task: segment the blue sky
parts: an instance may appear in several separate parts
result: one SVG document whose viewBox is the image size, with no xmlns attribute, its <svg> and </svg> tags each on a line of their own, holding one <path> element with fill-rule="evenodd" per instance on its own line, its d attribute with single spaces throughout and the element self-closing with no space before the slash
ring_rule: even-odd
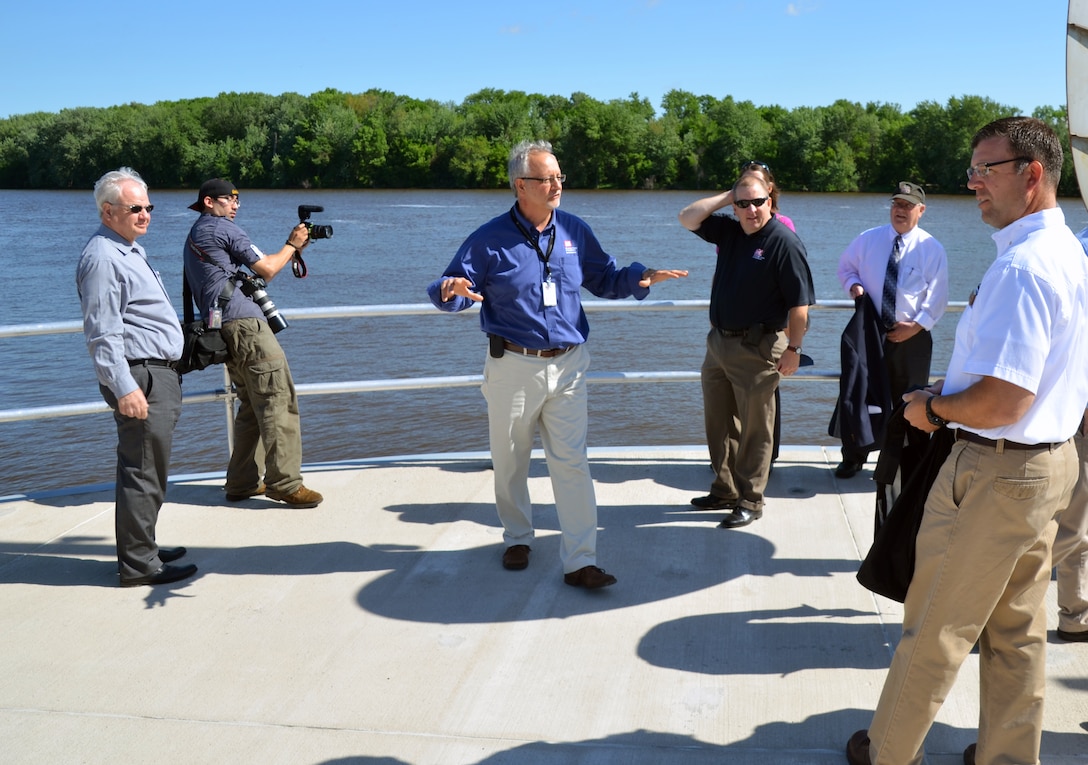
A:
<svg viewBox="0 0 1088 765">
<path fill-rule="evenodd" d="M 627 98 L 634 91 L 659 110 L 662 96 L 671 89 L 787 107 L 828 105 L 838 99 L 899 104 L 906 112 L 922 101 L 945 103 L 951 97 L 978 94 L 1029 113 L 1037 106 L 1065 104 L 1065 39 L 1067 4 L 1064 0 L 922 0 L 889 3 L 882 0 L 574 0 L 529 4 L 509 0 L 425 1 L 326 0 L 314 3 L 246 0 L 183 4 L 168 0 L 112 0 L 104 5 L 82 1 L 32 2 L 9 3 L 0 58 L 5 76 L 0 84 L 0 116 L 77 107 L 170 101 L 228 92 L 311 93 L 330 87 L 353 93 L 377 88 L 416 98 L 458 103 L 484 87 L 567 96 L 579 91 L 602 101 Z"/>
</svg>

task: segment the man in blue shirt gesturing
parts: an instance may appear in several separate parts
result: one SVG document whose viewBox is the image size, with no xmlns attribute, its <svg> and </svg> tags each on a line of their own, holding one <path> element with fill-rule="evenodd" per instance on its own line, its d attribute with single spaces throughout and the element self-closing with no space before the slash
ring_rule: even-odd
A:
<svg viewBox="0 0 1088 765">
<path fill-rule="evenodd" d="M 590 330 L 580 299 L 582 286 L 601 299 L 646 298 L 651 284 L 688 275 L 687 271 L 649 269 L 636 262 L 622 269 L 602 248 L 589 226 L 583 220 L 559 210 L 564 178 L 548 141 L 524 141 L 512 149 L 507 167 L 517 202 L 511 209 L 480 227 L 463 243 L 442 277 L 429 284 L 428 293 L 436 307 L 454 313 L 481 302 L 481 327 L 491 340 L 482 389 L 488 405 L 490 445 L 493 463 L 497 511 L 504 528 L 503 566 L 511 571 L 527 568 L 534 532 L 527 480 L 534 432 L 539 428 L 554 492 L 562 535 L 561 552 L 565 584 L 595 589 L 614 584 L 617 579 L 596 566 L 597 507 L 586 452 L 587 418 L 586 378 L 590 357 L 584 346 Z"/>
</svg>

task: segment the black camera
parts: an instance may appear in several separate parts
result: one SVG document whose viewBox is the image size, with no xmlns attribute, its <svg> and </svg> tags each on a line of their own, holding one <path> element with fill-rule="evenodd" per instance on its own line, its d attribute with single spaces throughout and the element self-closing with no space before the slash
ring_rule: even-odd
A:
<svg viewBox="0 0 1088 765">
<path fill-rule="evenodd" d="M 287 321 L 281 314 L 265 290 L 266 281 L 262 278 L 239 273 L 241 280 L 240 288 L 244 295 L 254 301 L 261 309 L 273 333 L 278 333 L 289 326 Z"/>
<path fill-rule="evenodd" d="M 334 234 L 332 225 L 312 223 L 309 220 L 311 213 L 319 213 L 324 211 L 323 206 L 315 205 L 298 205 L 298 211 L 299 221 L 306 224 L 308 232 L 308 236 L 310 240 L 331 238 Z"/>
</svg>

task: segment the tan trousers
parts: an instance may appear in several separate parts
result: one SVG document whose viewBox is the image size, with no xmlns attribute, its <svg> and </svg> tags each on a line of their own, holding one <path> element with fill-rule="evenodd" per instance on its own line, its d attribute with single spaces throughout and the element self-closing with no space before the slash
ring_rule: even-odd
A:
<svg viewBox="0 0 1088 765">
<path fill-rule="evenodd" d="M 761 509 L 770 468 L 776 407 L 774 395 L 780 380 L 777 363 L 787 344 L 786 332 L 764 334 L 759 346 L 745 345 L 742 337 L 727 336 L 712 327 L 707 338 L 707 351 L 701 370 L 706 435 L 712 465 L 716 476 L 709 493 L 722 498 L 739 500 L 739 504 L 750 509 Z"/>
<path fill-rule="evenodd" d="M 1070 632 L 1083 632 L 1088 630 L 1088 438 L 1079 434 L 1075 439 L 1079 462 L 1078 480 L 1069 504 L 1060 514 L 1058 530 L 1053 549 L 1053 560 L 1057 573 L 1058 628 Z"/>
<path fill-rule="evenodd" d="M 528 481 L 534 434 L 539 433 L 549 471 L 561 533 L 560 554 L 564 573 L 571 573 L 589 565 L 596 565 L 597 507 L 587 454 L 587 434 L 588 424 L 586 379 L 591 357 L 584 345 L 580 345 L 554 359 L 525 356 L 507 351 L 502 358 L 486 357 L 482 390 L 488 405 L 489 432 L 497 511 L 504 530 L 504 545 L 531 545 L 535 535 Z"/>
<path fill-rule="evenodd" d="M 914 765 L 921 762 L 923 741 L 959 670 L 975 643 L 979 642 L 980 716 L 976 764 L 1037 763 L 1041 738 L 1045 673 L 1046 620 L 1045 599 L 1051 568 L 1051 547 L 1057 527 L 1055 514 L 1068 503 L 1077 475 L 1077 454 L 1072 440 L 1051 449 L 996 452 L 996 448 L 960 441 L 954 445 L 929 494 L 916 543 L 916 569 L 904 606 L 903 635 L 898 645 L 869 732 L 873 765 Z"/>
<path fill-rule="evenodd" d="M 281 494 L 291 494 L 303 484 L 301 472 L 302 451 L 299 406 L 293 379 L 284 353 L 267 322 L 252 317 L 225 322 L 221 330 L 230 357 L 226 364 L 238 396 L 238 408 L 234 425 L 234 446 L 226 474 L 225 487 L 227 493 L 241 494 L 257 488 L 263 470 L 266 487 Z M 259 464 L 263 447 L 263 465 Z"/>
</svg>

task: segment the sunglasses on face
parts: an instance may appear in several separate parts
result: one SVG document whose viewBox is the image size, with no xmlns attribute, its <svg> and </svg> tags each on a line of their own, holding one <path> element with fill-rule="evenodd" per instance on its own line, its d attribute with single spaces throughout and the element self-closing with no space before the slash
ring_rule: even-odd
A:
<svg viewBox="0 0 1088 765">
<path fill-rule="evenodd" d="M 124 206 L 117 205 L 127 212 L 134 214 L 138 214 L 142 211 L 146 210 L 146 212 L 150 214 L 154 208 L 154 204 L 149 204 L 145 206 L 135 205 Z"/>
<path fill-rule="evenodd" d="M 733 204 L 742 209 L 747 209 L 750 205 L 758 208 L 768 201 L 768 197 L 760 197 L 762 198 L 735 200 Z"/>
</svg>

